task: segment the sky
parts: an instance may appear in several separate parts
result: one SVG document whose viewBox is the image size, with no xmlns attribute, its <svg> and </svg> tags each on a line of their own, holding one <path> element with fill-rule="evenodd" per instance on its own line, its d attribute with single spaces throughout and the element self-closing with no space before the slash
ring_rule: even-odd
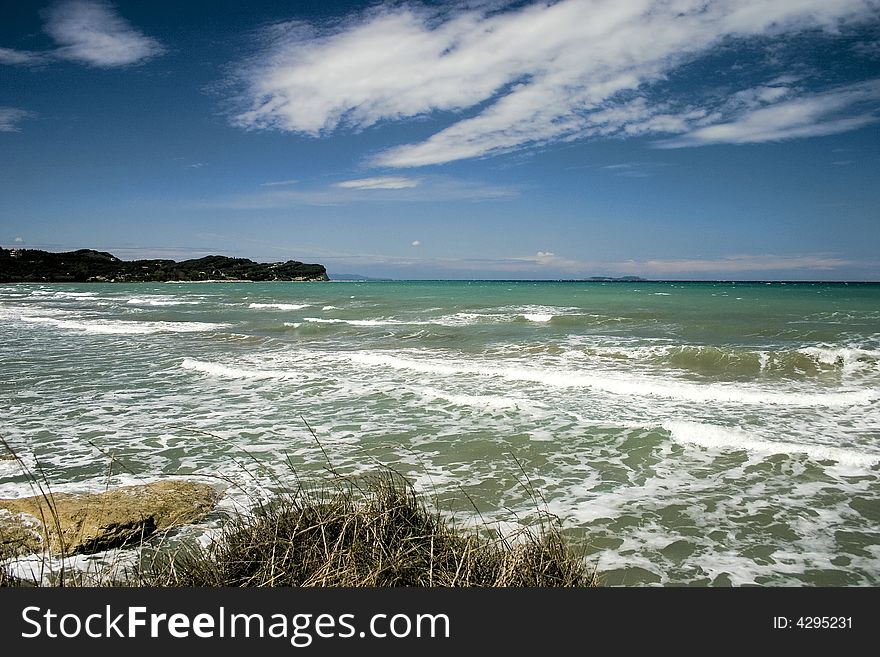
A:
<svg viewBox="0 0 880 657">
<path fill-rule="evenodd" d="M 880 280 L 880 0 L 561 0 L 550 2 L 475 0 L 468 2 L 180 1 L 20 0 L 0 3 L 0 246 L 58 251 L 95 247 L 125 259 L 163 257 L 181 260 L 215 253 L 267 262 L 294 260 L 323 263 L 330 273 L 410 279 L 564 279 L 628 275 L 667 279 L 808 280 Z"/>
</svg>

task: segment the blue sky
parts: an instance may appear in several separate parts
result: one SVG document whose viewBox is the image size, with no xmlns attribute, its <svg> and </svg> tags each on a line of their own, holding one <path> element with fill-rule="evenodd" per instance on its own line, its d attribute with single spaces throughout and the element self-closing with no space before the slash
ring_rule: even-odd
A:
<svg viewBox="0 0 880 657">
<path fill-rule="evenodd" d="M 477 0 L 459 3 L 361 2 L 123 2 L 22 0 L 0 6 L 0 246 L 66 250 L 91 246 L 122 256 L 188 258 L 216 252 L 266 261 L 295 259 L 326 264 L 330 272 L 397 278 L 577 278 L 599 275 L 677 278 L 880 280 L 880 4 L 875 0 L 564 0 L 548 3 Z"/>
</svg>

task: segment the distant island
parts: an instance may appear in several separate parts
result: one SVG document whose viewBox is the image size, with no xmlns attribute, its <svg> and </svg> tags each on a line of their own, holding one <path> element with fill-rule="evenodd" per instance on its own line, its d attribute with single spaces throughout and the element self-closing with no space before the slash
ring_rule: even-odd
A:
<svg viewBox="0 0 880 657">
<path fill-rule="evenodd" d="M 124 261 L 109 253 L 88 249 L 57 253 L 30 249 L 5 249 L 0 246 L 0 283 L 35 282 L 98 282 L 243 281 L 329 281 L 325 267 L 319 264 L 310 264 L 294 261 L 261 264 L 248 259 L 214 255 L 178 262 L 166 259 Z"/>
<path fill-rule="evenodd" d="M 334 281 L 359 282 L 364 282 L 389 281 L 394 280 L 389 278 L 378 278 L 357 274 L 344 273 L 340 274 L 333 273 L 329 278 Z"/>
</svg>

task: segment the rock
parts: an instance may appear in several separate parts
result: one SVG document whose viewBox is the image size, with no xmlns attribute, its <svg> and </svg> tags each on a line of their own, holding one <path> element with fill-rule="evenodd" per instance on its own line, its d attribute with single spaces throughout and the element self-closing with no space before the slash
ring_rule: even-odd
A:
<svg viewBox="0 0 880 657">
<path fill-rule="evenodd" d="M 41 527 L 41 523 L 31 516 L 26 514 L 14 514 L 4 509 L 0 509 L 0 561 L 12 557 L 41 551 L 41 538 L 37 527 Z"/>
<path fill-rule="evenodd" d="M 0 499 L 0 558 L 43 551 L 46 544 L 52 554 L 91 553 L 139 542 L 156 532 L 196 521 L 213 509 L 219 497 L 219 493 L 207 484 L 177 480 L 123 487 L 101 493 L 53 493 L 49 500 L 41 496 L 15 499 Z"/>
</svg>

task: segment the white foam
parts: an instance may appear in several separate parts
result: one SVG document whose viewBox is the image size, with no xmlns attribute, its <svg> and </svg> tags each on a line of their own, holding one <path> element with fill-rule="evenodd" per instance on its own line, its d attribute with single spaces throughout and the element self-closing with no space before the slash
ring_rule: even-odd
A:
<svg viewBox="0 0 880 657">
<path fill-rule="evenodd" d="M 329 324 L 345 324 L 355 326 L 375 326 L 398 325 L 406 325 L 410 323 L 396 320 L 359 320 L 337 319 L 332 319 L 308 317 L 302 318 L 305 322 Z"/>
<path fill-rule="evenodd" d="M 37 462 L 35 457 L 29 453 L 21 454 L 17 453 L 17 458 L 6 458 L 0 459 L 0 479 L 19 476 L 28 472 L 32 472 L 36 471 Z M 5 456 L 7 455 L 5 447 L 0 446 L 0 455 Z"/>
<path fill-rule="evenodd" d="M 528 320 L 534 322 L 538 322 L 542 323 L 544 322 L 548 322 L 553 319 L 553 314 L 524 314 L 523 317 Z"/>
<path fill-rule="evenodd" d="M 224 328 L 227 324 L 201 322 L 144 322 L 117 320 L 95 319 L 91 320 L 83 319 L 57 319 L 53 317 L 29 316 L 20 316 L 24 322 L 48 324 L 57 328 L 81 331 L 94 334 L 150 334 L 166 332 L 184 333 L 210 331 L 214 331 Z"/>
<path fill-rule="evenodd" d="M 518 411 L 523 410 L 534 411 L 538 409 L 539 405 L 528 400 L 515 398 L 507 396 L 489 395 L 456 394 L 434 388 L 424 387 L 411 387 L 410 389 L 419 394 L 424 398 L 430 400 L 442 400 L 458 406 L 474 407 L 481 410 L 502 411 Z"/>
<path fill-rule="evenodd" d="M 836 347 L 828 345 L 801 348 L 798 351 L 825 365 L 842 365 L 845 371 L 850 371 L 863 368 L 871 368 L 880 366 L 880 351 L 851 347 Z"/>
<path fill-rule="evenodd" d="M 565 306 L 543 305 L 532 304 L 534 305 L 510 306 L 502 306 L 497 309 L 499 312 L 516 315 L 533 314 L 548 314 L 552 315 L 569 314 L 580 314 L 583 310 L 574 306 Z"/>
<path fill-rule="evenodd" d="M 766 440 L 754 437 L 740 427 L 724 427 L 710 424 L 682 421 L 667 421 L 662 425 L 676 442 L 697 445 L 713 449 L 723 449 L 743 450 L 765 454 L 795 454 L 804 453 L 811 459 L 819 461 L 832 460 L 844 465 L 858 467 L 869 468 L 880 461 L 880 454 L 873 454 L 852 449 L 837 448 L 818 444 L 807 444 Z"/>
<path fill-rule="evenodd" d="M 16 319 L 24 321 L 31 319 L 39 320 L 51 317 L 71 317 L 71 312 L 57 308 L 29 307 L 13 307 L 5 305 L 0 305 L 0 319 Z"/>
<path fill-rule="evenodd" d="M 83 299 L 92 298 L 99 296 L 94 292 L 75 292 L 60 291 L 56 292 L 51 292 L 47 294 L 62 299 L 68 298 L 71 299 L 85 298 Z"/>
<path fill-rule="evenodd" d="M 242 379 L 281 379 L 291 377 L 291 372 L 254 369 L 230 366 L 218 363 L 208 362 L 187 358 L 181 363 L 181 368 L 225 378 Z"/>
<path fill-rule="evenodd" d="M 339 309 L 338 308 L 338 307 L 331 305 L 326 305 L 322 307 L 322 311 L 335 310 Z"/>
<path fill-rule="evenodd" d="M 517 316 L 512 314 L 490 313 L 480 313 L 458 312 L 453 315 L 449 315 L 438 318 L 428 322 L 414 322 L 416 323 L 433 324 L 450 327 L 455 326 L 467 326 L 492 322 L 510 322 Z"/>
<path fill-rule="evenodd" d="M 261 309 L 273 309 L 293 311 L 309 307 L 311 304 L 301 304 L 279 303 L 251 303 L 248 308 Z"/>
<path fill-rule="evenodd" d="M 302 322 L 284 322 L 284 326 L 291 327 L 295 329 L 300 327 L 302 324 Z"/>
<path fill-rule="evenodd" d="M 201 303 L 200 301 L 175 299 L 177 298 L 165 296 L 155 296 L 153 297 L 134 297 L 127 300 L 126 303 L 130 305 L 166 306 L 185 305 L 197 305 Z"/>
<path fill-rule="evenodd" d="M 790 393 L 728 384 L 714 384 L 700 385 L 665 379 L 652 379 L 645 377 L 616 377 L 587 374 L 580 371 L 548 368 L 500 367 L 458 364 L 451 364 L 446 361 L 408 359 L 381 353 L 361 352 L 350 357 L 353 362 L 371 366 L 377 365 L 443 375 L 472 374 L 482 376 L 496 376 L 507 380 L 530 382 L 552 387 L 585 387 L 624 396 L 652 396 L 692 402 L 726 402 L 739 404 L 836 407 L 866 404 L 880 397 L 880 391 L 873 389 L 843 392 Z"/>
</svg>

